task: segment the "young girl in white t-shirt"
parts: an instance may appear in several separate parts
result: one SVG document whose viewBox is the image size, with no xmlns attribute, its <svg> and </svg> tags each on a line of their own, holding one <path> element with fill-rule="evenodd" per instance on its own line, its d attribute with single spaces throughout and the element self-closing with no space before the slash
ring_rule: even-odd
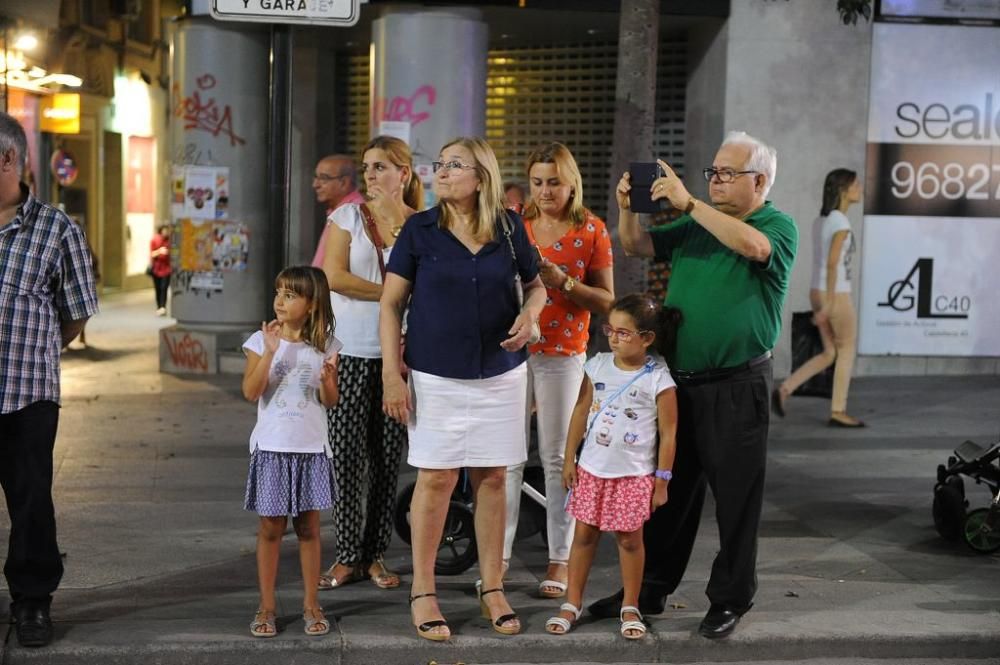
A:
<svg viewBox="0 0 1000 665">
<path fill-rule="evenodd" d="M 577 519 L 569 561 L 567 601 L 561 605 L 559 615 L 546 621 L 546 630 L 556 635 L 568 632 L 580 615 L 584 590 L 602 531 L 614 531 L 618 545 L 624 592 L 620 616 L 622 637 L 640 640 L 647 631 L 637 607 L 644 563 L 642 527 L 651 512 L 667 502 L 667 488 L 674 459 L 677 418 L 675 384 L 662 357 L 648 354 L 652 345 L 664 356 L 674 344 L 681 313 L 673 308 L 665 309 L 645 295 L 631 294 L 616 301 L 603 328 L 612 351 L 598 354 L 588 361 L 567 436 L 563 480 L 570 492 L 566 510 Z M 581 444 L 579 462 L 574 461 Z"/>
<path fill-rule="evenodd" d="M 258 419 L 250 438 L 251 455 L 244 508 L 258 513 L 260 520 L 257 542 L 257 556 L 260 604 L 250 628 L 252 636 L 267 638 L 275 636 L 275 591 L 280 545 L 287 517 L 291 513 L 298 540 L 305 595 L 303 616 L 306 635 L 317 636 L 329 633 L 330 625 L 316 599 L 321 560 L 320 511 L 331 509 L 335 492 L 327 437 L 326 408 L 338 403 L 337 362 L 340 343 L 333 335 L 335 325 L 325 273 L 314 267 L 300 266 L 285 269 L 276 277 L 274 304 L 276 319 L 264 324 L 242 345 L 247 359 L 242 385 L 244 397 L 258 403 Z"/>
</svg>

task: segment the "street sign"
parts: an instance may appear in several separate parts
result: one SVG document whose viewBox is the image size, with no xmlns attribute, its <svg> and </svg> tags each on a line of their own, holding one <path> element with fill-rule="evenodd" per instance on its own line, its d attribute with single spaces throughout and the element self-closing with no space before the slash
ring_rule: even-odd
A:
<svg viewBox="0 0 1000 665">
<path fill-rule="evenodd" d="M 212 0 L 211 15 L 217 20 L 323 25 L 342 27 L 349 27 L 356 24 L 359 18 L 359 0 Z"/>
</svg>

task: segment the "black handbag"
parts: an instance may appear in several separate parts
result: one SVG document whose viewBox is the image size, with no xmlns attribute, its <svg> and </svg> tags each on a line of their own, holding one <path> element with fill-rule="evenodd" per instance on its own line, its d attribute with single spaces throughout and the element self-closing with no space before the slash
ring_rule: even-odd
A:
<svg viewBox="0 0 1000 665">
<path fill-rule="evenodd" d="M 823 352 L 823 346 L 818 327 L 812 321 L 814 313 L 811 311 L 793 312 L 791 329 L 792 345 L 792 371 L 794 371 L 813 357 Z M 832 397 L 833 371 L 833 364 L 801 385 L 793 394 L 803 396 L 812 396 L 828 398 Z"/>
</svg>

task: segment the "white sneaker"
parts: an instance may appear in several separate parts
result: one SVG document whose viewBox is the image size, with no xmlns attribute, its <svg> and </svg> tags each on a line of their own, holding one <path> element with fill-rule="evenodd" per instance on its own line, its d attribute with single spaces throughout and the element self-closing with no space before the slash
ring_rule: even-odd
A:
<svg viewBox="0 0 1000 665">
<path fill-rule="evenodd" d="M 156 310 L 156 315 L 162 317 L 166 315 L 166 309 L 161 307 Z"/>
</svg>

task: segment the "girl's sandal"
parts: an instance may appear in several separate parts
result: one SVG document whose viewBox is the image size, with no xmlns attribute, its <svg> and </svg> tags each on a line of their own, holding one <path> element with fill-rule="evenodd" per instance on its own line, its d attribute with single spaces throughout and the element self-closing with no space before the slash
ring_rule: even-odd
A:
<svg viewBox="0 0 1000 665">
<path fill-rule="evenodd" d="M 552 617 L 545 622 L 545 631 L 554 635 L 562 635 L 568 633 L 579 619 L 582 613 L 581 609 L 568 602 L 562 604 L 559 608 L 561 612 L 568 612 L 572 614 L 574 618 L 572 622 L 560 616 L 556 616 Z"/>
<path fill-rule="evenodd" d="M 373 584 L 381 589 L 394 589 L 400 587 L 400 580 L 399 575 L 387 569 L 382 558 L 375 560 L 369 568 L 368 573 Z"/>
<path fill-rule="evenodd" d="M 637 607 L 631 606 L 622 606 L 620 612 L 621 630 L 621 634 L 625 639 L 636 640 L 641 639 L 645 637 L 647 629 L 642 616 Z M 637 616 L 639 620 L 624 620 L 625 613 L 631 613 Z M 638 634 L 629 634 L 629 631 L 634 631 Z"/>
<path fill-rule="evenodd" d="M 277 635 L 275 616 L 274 612 L 269 610 L 258 609 L 250 626 L 251 635 L 260 638 L 271 638 Z"/>
<path fill-rule="evenodd" d="M 317 607 L 313 608 L 305 608 L 303 615 L 303 619 L 305 623 L 304 631 L 306 635 L 313 636 L 320 636 L 328 634 L 330 630 L 330 623 L 324 614 L 322 608 Z"/>
</svg>

